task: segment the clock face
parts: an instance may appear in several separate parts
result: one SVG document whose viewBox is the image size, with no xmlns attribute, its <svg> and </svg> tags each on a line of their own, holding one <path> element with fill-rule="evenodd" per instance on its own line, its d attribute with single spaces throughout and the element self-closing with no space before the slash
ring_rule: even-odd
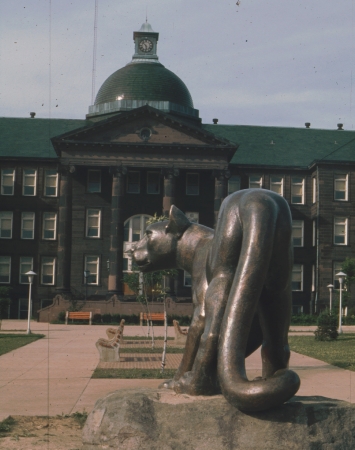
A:
<svg viewBox="0 0 355 450">
<path fill-rule="evenodd" d="M 147 39 L 144 39 L 139 42 L 139 49 L 143 52 L 150 52 L 152 50 L 153 46 L 153 44 L 151 40 Z"/>
</svg>

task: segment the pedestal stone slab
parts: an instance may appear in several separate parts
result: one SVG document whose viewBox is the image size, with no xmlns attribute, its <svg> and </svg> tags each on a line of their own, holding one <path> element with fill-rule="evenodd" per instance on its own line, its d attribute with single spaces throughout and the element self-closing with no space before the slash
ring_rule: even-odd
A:
<svg viewBox="0 0 355 450">
<path fill-rule="evenodd" d="M 109 449 L 130 450 L 231 450 L 235 449 L 292 450 L 353 450 L 355 446 L 355 405 L 322 397 L 296 397 L 279 408 L 259 413 L 245 414 L 228 404 L 223 396 L 203 397 L 192 397 L 184 394 L 178 395 L 168 390 L 140 389 L 118 390 L 97 401 L 93 410 L 89 415 L 83 430 L 83 442 L 85 450 Z"/>
</svg>

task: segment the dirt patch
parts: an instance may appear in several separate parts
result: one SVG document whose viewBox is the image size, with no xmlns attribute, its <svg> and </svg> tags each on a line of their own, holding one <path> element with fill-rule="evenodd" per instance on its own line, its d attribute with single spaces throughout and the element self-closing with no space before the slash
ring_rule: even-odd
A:
<svg viewBox="0 0 355 450">
<path fill-rule="evenodd" d="M 82 449 L 82 428 L 86 419 L 86 414 L 77 413 L 69 416 L 41 417 L 35 416 L 12 416 L 0 423 L 0 450 L 6 450 L 78 450 Z"/>
</svg>

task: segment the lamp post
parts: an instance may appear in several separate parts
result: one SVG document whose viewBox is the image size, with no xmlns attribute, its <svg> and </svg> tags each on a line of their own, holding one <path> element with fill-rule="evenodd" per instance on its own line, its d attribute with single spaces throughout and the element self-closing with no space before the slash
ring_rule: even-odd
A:
<svg viewBox="0 0 355 450">
<path fill-rule="evenodd" d="M 339 304 L 339 322 L 338 333 L 341 334 L 342 334 L 342 294 L 344 277 L 346 277 L 346 275 L 344 272 L 340 272 L 335 275 L 339 278 L 340 289 Z"/>
<path fill-rule="evenodd" d="M 329 311 L 331 315 L 332 307 L 332 294 L 334 286 L 335 285 L 330 284 L 326 286 L 330 289 L 329 290 L 330 300 Z"/>
<path fill-rule="evenodd" d="M 85 287 L 85 300 L 87 300 L 87 279 L 90 275 L 90 271 L 86 270 L 84 270 Z"/>
<path fill-rule="evenodd" d="M 27 334 L 31 334 L 30 323 L 31 316 L 32 310 L 32 298 L 31 300 L 32 285 L 34 278 L 35 274 L 36 276 L 37 274 L 31 270 L 24 274 L 28 276 L 29 284 L 29 289 L 28 308 L 28 317 Z"/>
</svg>

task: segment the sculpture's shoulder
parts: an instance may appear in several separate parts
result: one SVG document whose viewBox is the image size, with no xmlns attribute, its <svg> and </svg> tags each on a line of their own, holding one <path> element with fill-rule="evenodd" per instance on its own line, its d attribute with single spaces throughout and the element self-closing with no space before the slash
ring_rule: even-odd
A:
<svg viewBox="0 0 355 450">
<path fill-rule="evenodd" d="M 223 203 L 224 208 L 229 209 L 237 209 L 241 212 L 249 208 L 253 205 L 259 205 L 264 207 L 256 210 L 261 212 L 265 209 L 272 208 L 289 213 L 289 208 L 288 204 L 284 198 L 278 194 L 272 191 L 258 188 L 248 189 L 237 191 L 233 193 L 226 197 Z"/>
</svg>

